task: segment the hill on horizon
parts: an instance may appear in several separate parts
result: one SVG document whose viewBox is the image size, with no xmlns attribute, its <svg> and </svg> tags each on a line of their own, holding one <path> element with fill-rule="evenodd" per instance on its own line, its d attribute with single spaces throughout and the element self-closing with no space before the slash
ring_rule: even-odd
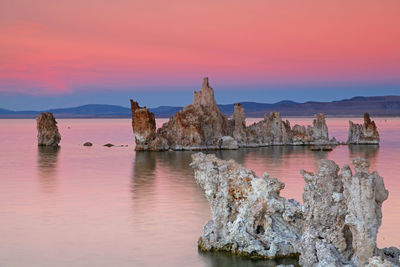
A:
<svg viewBox="0 0 400 267">
<path fill-rule="evenodd" d="M 302 103 L 286 100 L 272 104 L 252 102 L 240 102 L 244 108 L 247 117 L 263 117 L 265 113 L 276 111 L 280 112 L 284 116 L 312 116 L 317 113 L 323 113 L 328 116 L 362 116 L 366 111 L 372 116 L 400 116 L 400 96 L 380 96 L 366 97 L 358 96 L 349 99 L 327 102 L 310 101 Z M 42 112 L 51 112 L 58 118 L 127 118 L 131 117 L 131 112 L 130 108 L 116 105 L 98 104 L 89 104 L 81 106 L 68 108 L 61 108 L 38 111 L 14 111 L 0 108 L 0 118 L 34 118 Z M 155 108 L 149 108 L 150 111 L 154 113 L 157 118 L 165 118 L 170 117 L 183 108 L 174 106 L 160 106 Z M 220 104 L 219 107 L 222 113 L 229 116 L 233 113 L 234 108 L 234 104 Z"/>
</svg>

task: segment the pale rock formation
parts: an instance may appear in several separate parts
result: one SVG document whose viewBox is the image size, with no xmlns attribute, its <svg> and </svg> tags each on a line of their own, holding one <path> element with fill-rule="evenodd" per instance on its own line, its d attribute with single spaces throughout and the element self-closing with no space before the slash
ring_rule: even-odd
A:
<svg viewBox="0 0 400 267">
<path fill-rule="evenodd" d="M 48 112 L 44 112 L 39 115 L 36 119 L 37 123 L 38 139 L 38 145 L 41 146 L 58 146 L 61 140 L 61 136 L 58 130 L 57 123 L 52 113 Z"/>
<path fill-rule="evenodd" d="M 269 117 L 266 113 L 264 116 L 264 120 L 253 124 L 248 127 L 248 136 L 247 140 L 249 146 L 259 146 L 278 145 L 291 144 L 291 131 L 290 124 L 287 120 L 283 121 L 279 112 L 272 112 Z"/>
<path fill-rule="evenodd" d="M 239 148 L 237 141 L 232 137 L 230 136 L 224 136 L 220 139 L 219 148 L 221 149 L 225 149 L 234 150 Z"/>
<path fill-rule="evenodd" d="M 246 122 L 245 123 L 246 117 L 244 109 L 240 103 L 236 103 L 234 106 L 234 112 L 232 116 L 233 128 L 233 137 L 239 144 L 243 146 L 247 143 L 247 139 Z"/>
<path fill-rule="evenodd" d="M 347 143 L 350 144 L 379 144 L 380 139 L 378 131 L 376 125 L 374 121 L 371 121 L 369 113 L 365 113 L 364 116 L 364 121 L 363 125 L 359 124 L 355 124 L 351 121 L 349 121 L 349 133 Z"/>
<path fill-rule="evenodd" d="M 197 92 L 195 90 L 193 97 L 193 105 L 196 107 L 208 107 L 212 109 L 218 108 L 217 107 L 217 106 L 214 95 L 214 90 L 210 87 L 209 82 L 207 77 L 203 79 L 202 87 L 201 90 Z"/>
<path fill-rule="evenodd" d="M 133 130 L 136 136 L 136 150 L 191 150 L 214 149 L 236 149 L 240 147 L 253 147 L 275 145 L 297 145 L 330 144 L 328 137 L 328 131 L 323 113 L 316 115 L 313 125 L 306 127 L 295 125 L 292 130 L 289 122 L 282 120 L 280 112 L 272 112 L 270 116 L 266 114 L 263 120 L 247 127 L 245 122 L 246 118 L 244 109 L 241 104 L 235 104 L 231 120 L 222 114 L 216 103 L 214 96 L 214 91 L 209 84 L 208 78 L 204 78 L 201 90 L 194 93 L 193 102 L 175 115 L 159 129 L 156 130 L 154 114 L 145 108 L 141 108 L 138 103 L 131 100 Z"/>
<path fill-rule="evenodd" d="M 376 239 L 382 218 L 381 208 L 383 201 L 387 199 L 388 193 L 384 186 L 383 179 L 375 172 L 369 173 L 369 163 L 366 159 L 357 158 L 352 161 L 355 171 L 354 176 L 349 166 L 345 164 L 338 174 L 339 168 L 332 160 L 319 160 L 318 165 L 318 173 L 314 174 L 302 171 L 306 184 L 303 196 L 304 205 L 305 225 L 302 237 L 302 245 L 300 263 L 305 266 L 364 266 L 368 263 L 368 259 L 379 254 L 376 244 Z"/>
<path fill-rule="evenodd" d="M 293 200 L 287 200 L 279 195 L 280 191 L 284 188 L 284 184 L 266 174 L 260 178 L 255 176 L 253 172 L 236 163 L 232 160 L 228 161 L 221 160 L 212 154 L 208 155 L 198 153 L 193 155 L 191 165 L 194 169 L 195 180 L 205 192 L 206 197 L 210 204 L 213 218 L 204 226 L 203 233 L 198 242 L 199 248 L 206 251 L 211 250 L 228 251 L 239 254 L 266 257 L 290 255 L 295 256 L 299 251 L 299 244 L 302 222 L 301 204 Z"/>
<path fill-rule="evenodd" d="M 376 256 L 372 257 L 368 260 L 368 264 L 364 266 L 369 267 L 394 267 L 399 266 L 394 264 L 393 264 L 389 261 L 380 257 Z"/>
<path fill-rule="evenodd" d="M 306 222 L 304 226 L 301 243 L 301 250 L 300 263 L 305 266 L 315 266 L 318 262 L 323 266 L 327 266 L 327 264 L 336 264 L 339 253 L 334 253 L 338 255 L 332 255 L 331 251 L 338 247 L 340 251 L 344 251 L 346 247 L 346 239 L 344 236 L 344 218 L 346 210 L 345 204 L 342 196 L 343 184 L 337 173 L 339 168 L 333 161 L 325 160 L 320 160 L 318 163 L 318 172 L 316 175 L 303 171 L 301 172 L 306 182 L 303 195 L 304 207 L 304 214 Z"/>
<path fill-rule="evenodd" d="M 199 92 L 194 92 L 193 104 L 187 106 L 181 111 L 174 116 L 158 130 L 157 134 L 159 139 L 164 141 L 168 147 L 174 150 L 189 149 L 220 149 L 219 145 L 220 141 L 223 136 L 231 136 L 232 128 L 226 116 L 221 113 L 214 99 L 214 91 L 209 85 L 208 78 L 205 78 L 201 89 Z"/>
<path fill-rule="evenodd" d="M 296 125 L 293 126 L 292 131 L 292 141 L 294 145 L 301 145 L 311 143 L 312 139 L 312 137 L 307 134 L 306 128 L 305 126 L 301 126 L 296 124 Z"/>
<path fill-rule="evenodd" d="M 312 137 L 312 142 L 315 144 L 325 144 L 329 143 L 328 128 L 326 124 L 325 118 L 324 114 L 321 113 L 314 115 L 313 126 L 308 126 L 307 131 L 308 135 Z"/>
<path fill-rule="evenodd" d="M 318 172 L 314 174 L 306 171 L 301 171 L 306 183 L 303 196 L 303 207 L 296 200 L 287 200 L 279 195 L 285 184 L 265 173 L 260 179 L 253 172 L 234 162 L 221 160 L 212 155 L 198 153 L 191 156 L 195 180 L 204 191 L 212 212 L 212 218 L 204 227 L 203 232 L 198 242 L 199 248 L 206 251 L 215 250 L 268 258 L 300 254 L 300 265 L 318 267 L 327 266 L 338 266 L 359 267 L 368 265 L 373 266 L 399 266 L 400 250 L 393 247 L 380 250 L 376 248 L 376 239 L 382 218 L 381 207 L 388 194 L 381 177 L 375 172 L 369 173 L 369 163 L 366 159 L 357 158 L 352 161 L 355 171 L 354 175 L 348 165 L 344 165 L 340 171 L 338 166 L 331 160 L 318 160 Z"/>
<path fill-rule="evenodd" d="M 379 250 L 379 255 L 383 258 L 389 261 L 394 265 L 392 266 L 400 266 L 400 249 L 399 249 L 395 247 L 387 247 L 389 248 L 384 248 Z"/>
</svg>

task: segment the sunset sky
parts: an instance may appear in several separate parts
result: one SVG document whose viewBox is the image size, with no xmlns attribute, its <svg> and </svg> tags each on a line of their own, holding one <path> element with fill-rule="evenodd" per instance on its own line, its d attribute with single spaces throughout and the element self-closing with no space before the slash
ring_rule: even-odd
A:
<svg viewBox="0 0 400 267">
<path fill-rule="evenodd" d="M 184 105 L 191 102 L 193 90 L 200 88 L 203 77 L 208 76 L 215 91 L 218 103 L 231 103 L 239 101 L 254 101 L 270 103 L 285 99 L 298 101 L 342 99 L 358 95 L 400 95 L 400 0 L 332 0 L 326 1 L 312 0 L 251 0 L 247 1 L 225 0 L 180 1 L 140 0 L 71 0 L 65 1 L 43 0 L 0 0 L 0 108 L 17 109 L 42 109 L 94 103 L 129 105 L 128 98 L 133 98 L 150 107 L 162 105 Z"/>
</svg>

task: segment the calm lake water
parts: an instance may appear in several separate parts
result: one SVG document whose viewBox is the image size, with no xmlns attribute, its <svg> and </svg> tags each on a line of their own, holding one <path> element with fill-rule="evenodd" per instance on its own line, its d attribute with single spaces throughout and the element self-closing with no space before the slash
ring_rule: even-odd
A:
<svg viewBox="0 0 400 267">
<path fill-rule="evenodd" d="M 195 183 L 192 171 L 189 166 L 191 152 L 135 152 L 130 119 L 59 119 L 59 128 L 62 135 L 61 149 L 38 149 L 36 139 L 36 122 L 32 119 L 1 119 L 0 124 L 0 266 L 274 266 L 276 262 L 254 261 L 219 253 L 203 254 L 197 251 L 197 240 L 205 223 L 211 216 L 209 207 L 203 193 Z M 282 196 L 302 200 L 304 181 L 299 173 L 300 169 L 315 171 L 317 159 L 334 159 L 339 165 L 349 163 L 352 158 L 359 156 L 369 158 L 372 170 L 377 170 L 384 179 L 385 184 L 389 191 L 389 199 L 383 204 L 383 221 L 378 238 L 379 246 L 400 246 L 400 228 L 398 224 L 400 217 L 400 118 L 376 118 L 382 141 L 380 147 L 370 146 L 341 146 L 330 152 L 312 152 L 306 147 L 272 147 L 216 152 L 217 156 L 226 159 L 232 158 L 261 175 L 265 171 L 284 182 L 287 186 L 282 192 Z M 348 119 L 327 118 L 330 135 L 344 142 L 347 137 Z M 291 124 L 312 124 L 312 118 L 290 118 Z M 129 147 L 103 147 L 106 142 Z M 82 147 L 87 140 L 93 143 L 94 147 Z M 157 120 L 158 125 L 166 120 Z M 352 121 L 362 122 L 359 118 Z"/>
</svg>

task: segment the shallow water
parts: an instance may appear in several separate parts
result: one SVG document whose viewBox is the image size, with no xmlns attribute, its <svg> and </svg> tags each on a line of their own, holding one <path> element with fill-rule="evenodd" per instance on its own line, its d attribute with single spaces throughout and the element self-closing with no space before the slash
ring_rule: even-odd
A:
<svg viewBox="0 0 400 267">
<path fill-rule="evenodd" d="M 210 209 L 202 192 L 194 182 L 192 171 L 189 166 L 191 152 L 135 152 L 133 135 L 129 119 L 59 119 L 59 128 L 62 135 L 61 149 L 57 150 L 36 147 L 36 122 L 31 119 L 1 119 L 0 127 L 0 266 L 274 266 L 275 262 L 253 261 L 225 254 L 215 253 L 200 253 L 197 249 L 197 240 L 206 221 L 210 219 Z M 216 151 L 217 156 L 225 159 L 232 158 L 261 175 L 265 171 L 284 182 L 287 186 L 282 192 L 283 196 L 301 201 L 304 182 L 299 172 L 300 168 L 315 172 L 317 160 L 322 158 L 333 159 L 340 165 L 349 163 L 352 158 L 359 156 L 369 158 L 372 170 L 377 170 L 384 179 L 386 187 L 390 190 L 389 199 L 383 204 L 383 221 L 378 238 L 379 246 L 400 246 L 400 230 L 397 226 L 400 212 L 400 118 L 377 118 L 376 122 L 382 138 L 381 146 L 340 146 L 331 152 L 314 152 L 305 147 L 284 147 L 280 146 L 229 151 Z M 343 142 L 347 136 L 348 119 L 333 118 L 327 120 L 330 134 Z M 302 118 L 290 118 L 291 124 L 311 124 L 312 119 Z M 103 147 L 106 142 L 129 147 Z M 94 147 L 82 147 L 87 140 L 93 143 Z M 258 119 L 248 119 L 249 124 Z M 157 120 L 158 125 L 166 120 Z M 358 122 L 362 119 L 352 119 Z"/>
</svg>

